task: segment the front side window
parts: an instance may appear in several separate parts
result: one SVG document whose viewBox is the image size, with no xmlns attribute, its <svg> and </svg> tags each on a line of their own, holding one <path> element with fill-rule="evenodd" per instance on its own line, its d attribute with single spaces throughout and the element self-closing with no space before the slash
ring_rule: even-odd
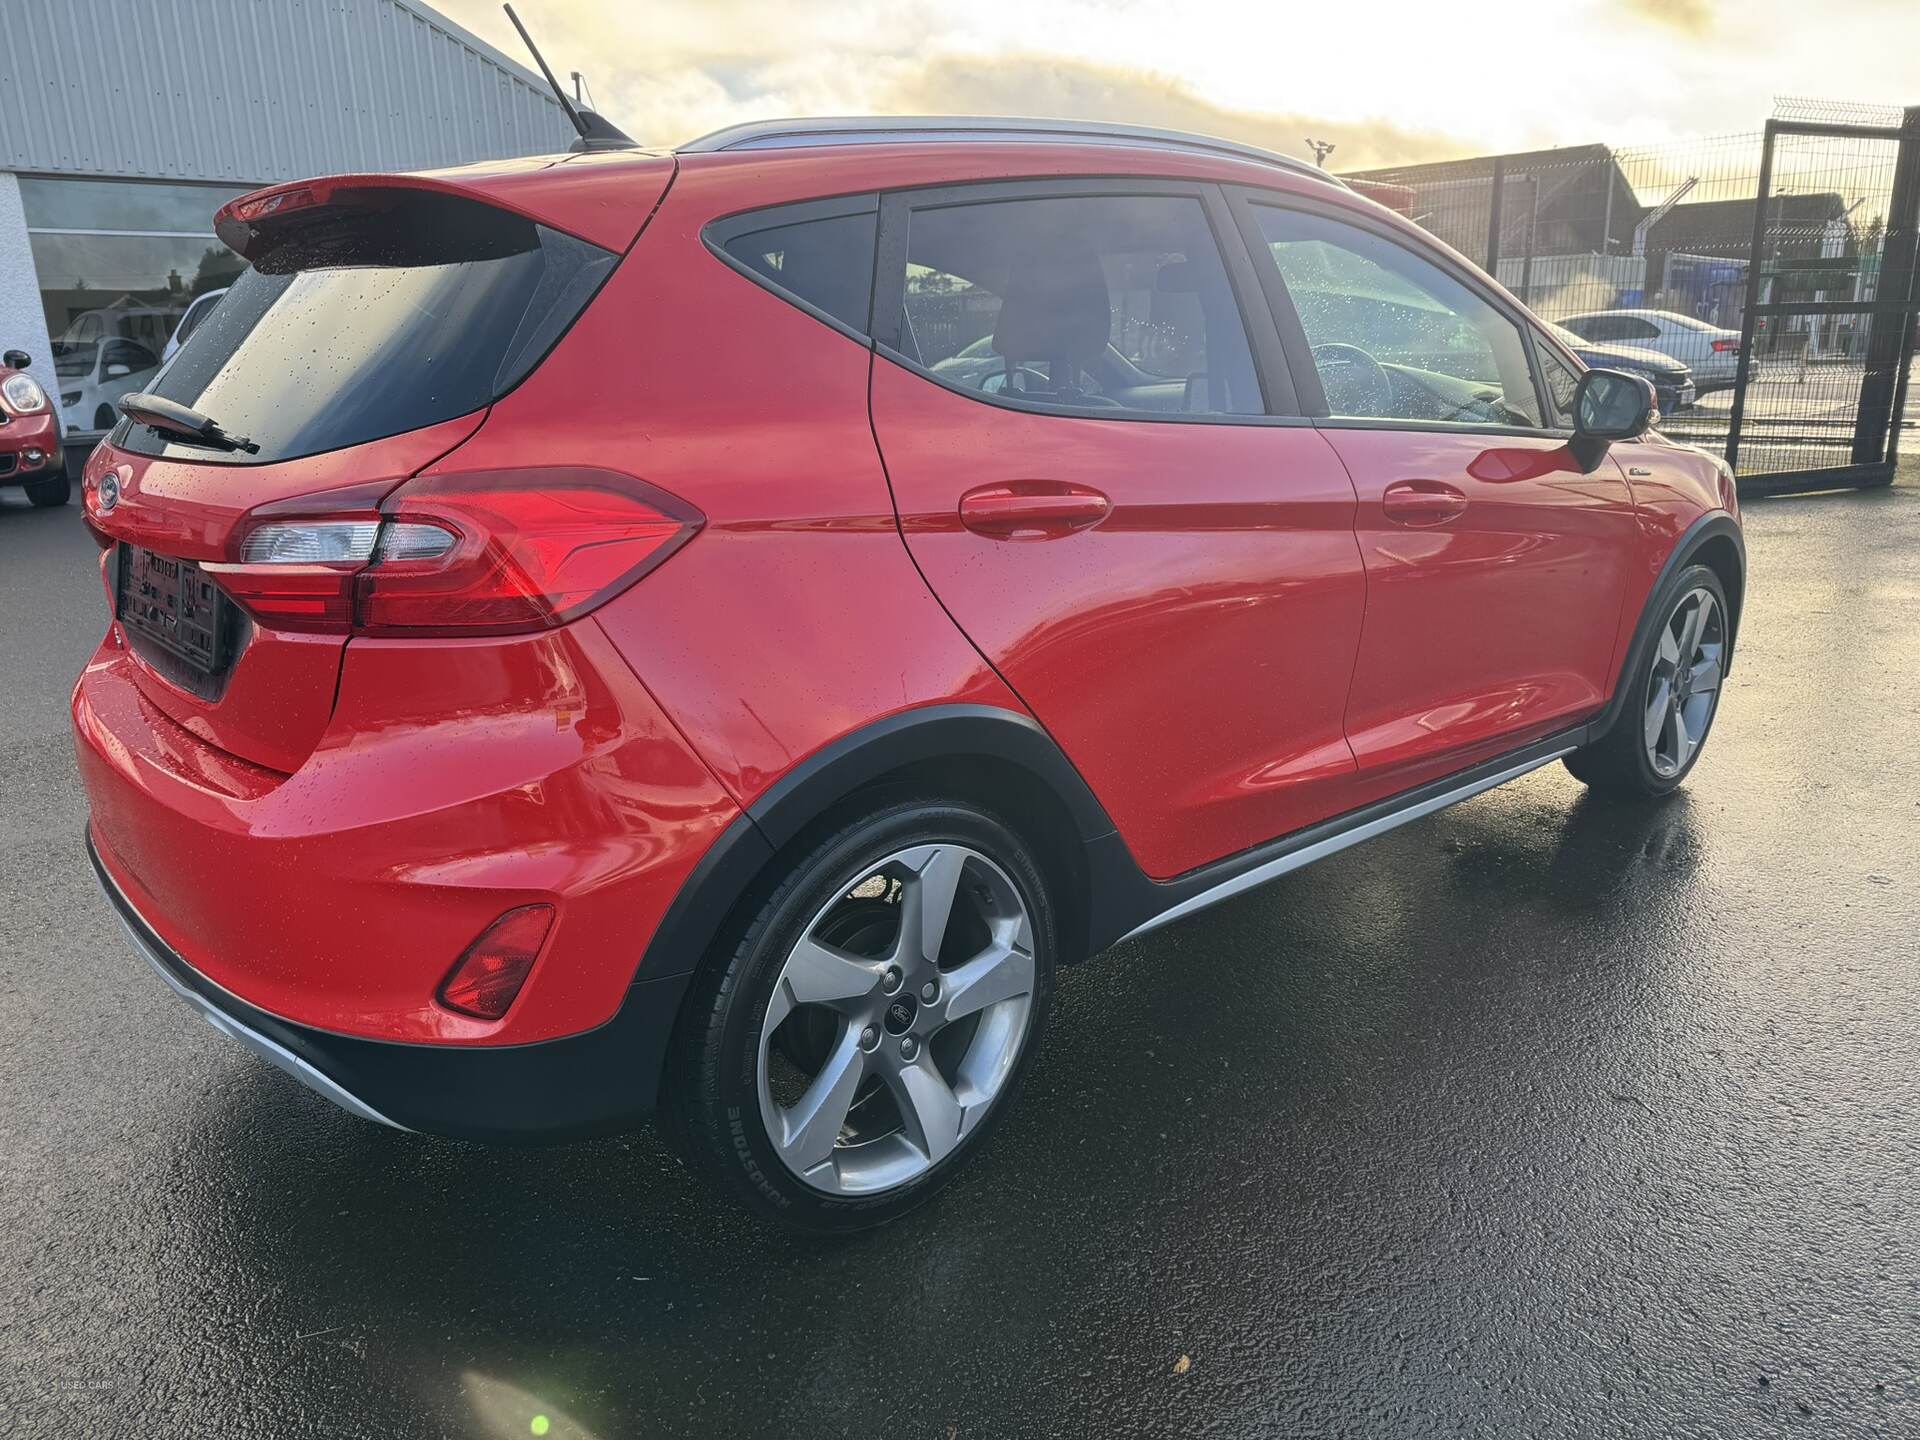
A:
<svg viewBox="0 0 1920 1440">
<path fill-rule="evenodd" d="M 901 343 L 908 356 L 944 383 L 1016 404 L 1086 412 L 1119 411 L 1170 416 L 1259 414 L 1264 409 L 1248 342 L 1223 262 L 1200 201 L 1184 196 L 1064 196 L 937 206 L 912 211 L 909 224 Z"/>
<path fill-rule="evenodd" d="M 1304 330 L 1333 417 L 1528 427 L 1540 426 L 1539 408 L 1519 327 L 1476 292 L 1414 251 L 1365 229 L 1301 212 L 1256 204 L 1252 209 Z"/>
</svg>

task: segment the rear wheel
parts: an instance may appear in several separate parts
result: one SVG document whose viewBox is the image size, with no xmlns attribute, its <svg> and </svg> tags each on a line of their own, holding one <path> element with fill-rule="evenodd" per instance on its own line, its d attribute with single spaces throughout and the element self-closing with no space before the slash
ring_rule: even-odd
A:
<svg viewBox="0 0 1920 1440">
<path fill-rule="evenodd" d="M 1684 571 L 1669 591 L 1664 617 L 1652 648 L 1636 674 L 1627 678 L 1628 700 L 1625 709 L 1602 739 L 1565 757 L 1568 770 L 1592 788 L 1651 796 L 1666 794 L 1679 785 L 1697 761 L 1715 717 L 1728 656 L 1729 615 L 1723 586 L 1711 568 L 1695 565 Z"/>
<path fill-rule="evenodd" d="M 1044 879 L 1025 842 L 995 817 L 963 805 L 918 801 L 898 804 L 843 828 L 794 863 L 728 953 L 715 956 L 690 996 L 670 1064 L 667 1127 L 689 1161 L 764 1215 L 811 1230 L 845 1231 L 883 1223 L 931 1197 L 980 1146 L 1022 1077 L 1042 1028 L 1051 991 L 1055 922 Z"/>
<path fill-rule="evenodd" d="M 53 507 L 67 504 L 71 494 L 71 482 L 63 468 L 53 475 L 37 480 L 26 482 L 23 487 L 28 500 L 35 507 Z"/>
</svg>

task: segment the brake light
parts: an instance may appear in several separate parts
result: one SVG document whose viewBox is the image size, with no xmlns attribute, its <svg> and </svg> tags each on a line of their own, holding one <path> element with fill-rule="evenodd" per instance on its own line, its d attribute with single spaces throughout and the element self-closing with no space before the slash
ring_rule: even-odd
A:
<svg viewBox="0 0 1920 1440">
<path fill-rule="evenodd" d="M 440 987 L 439 1002 L 447 1008 L 485 1020 L 498 1020 L 506 1013 L 523 986 L 550 929 L 555 914 L 552 905 L 538 904 L 510 909 L 490 925 L 457 962 Z"/>
<path fill-rule="evenodd" d="M 372 634 L 498 634 L 559 626 L 596 607 L 655 568 L 696 533 L 704 517 L 683 502 L 627 477 L 585 469 L 487 472 L 420 477 L 403 487 L 385 506 L 389 519 L 376 560 L 357 580 L 357 627 Z M 386 537 L 428 526 L 438 526 L 459 537 L 449 549 L 428 555 L 390 546 Z"/>
<path fill-rule="evenodd" d="M 1723 353 L 1732 352 L 1738 354 L 1739 344 L 1737 340 L 1721 339 L 1715 339 L 1710 342 L 1714 353 Z"/>
<path fill-rule="evenodd" d="M 656 566 L 696 532 L 704 518 L 682 502 L 628 477 L 578 468 L 422 477 L 400 488 L 381 508 L 302 517 L 286 515 L 291 502 L 278 502 L 240 534 L 233 563 L 204 564 L 230 596 L 261 622 L 279 628 L 333 633 L 473 635 L 515 633 L 562 625 L 610 598 Z"/>
<path fill-rule="evenodd" d="M 312 188 L 303 186 L 279 190 L 252 198 L 243 198 L 233 203 L 230 210 L 233 218 L 246 223 L 252 223 L 275 214 L 313 206 L 316 202 L 316 195 Z"/>
</svg>

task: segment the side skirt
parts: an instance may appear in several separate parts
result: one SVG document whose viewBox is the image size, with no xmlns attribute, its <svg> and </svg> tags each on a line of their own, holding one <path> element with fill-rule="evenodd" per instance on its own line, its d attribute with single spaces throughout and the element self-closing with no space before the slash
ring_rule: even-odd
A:
<svg viewBox="0 0 1920 1440">
<path fill-rule="evenodd" d="M 1094 938 L 1094 951 L 1145 934 L 1333 854 L 1509 782 L 1546 765 L 1587 743 L 1589 726 L 1581 724 L 1473 768 L 1326 821 L 1279 840 L 1163 883 L 1146 879 L 1128 860 L 1124 868 L 1111 863 L 1096 866 L 1111 891 L 1108 904 L 1096 899 L 1095 923 L 1105 931 Z"/>
</svg>

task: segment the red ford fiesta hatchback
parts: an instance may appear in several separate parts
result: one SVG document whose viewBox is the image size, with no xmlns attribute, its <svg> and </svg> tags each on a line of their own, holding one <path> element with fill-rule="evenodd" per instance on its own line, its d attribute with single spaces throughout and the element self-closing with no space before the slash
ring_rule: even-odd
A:
<svg viewBox="0 0 1920 1440">
<path fill-rule="evenodd" d="M 85 467 L 84 498 L 116 616 L 71 704 L 100 880 L 143 954 L 206 1019 L 361 1117 L 474 1138 L 560 1136 L 622 1128 L 656 1108 L 690 1162 L 764 1212 L 820 1229 L 874 1224 L 938 1189 L 1004 1111 L 1042 1033 L 1055 968 L 1561 757 L 1586 782 L 1654 796 L 1682 781 L 1707 735 L 1736 634 L 1745 569 L 1731 477 L 1717 461 L 1655 434 L 1645 382 L 1581 366 L 1502 290 L 1408 222 L 1300 163 L 1196 137 L 1038 122 L 800 122 L 727 131 L 673 152 L 594 153 L 413 176 L 349 176 L 277 187 L 230 203 L 217 230 L 252 266 Z"/>
</svg>

